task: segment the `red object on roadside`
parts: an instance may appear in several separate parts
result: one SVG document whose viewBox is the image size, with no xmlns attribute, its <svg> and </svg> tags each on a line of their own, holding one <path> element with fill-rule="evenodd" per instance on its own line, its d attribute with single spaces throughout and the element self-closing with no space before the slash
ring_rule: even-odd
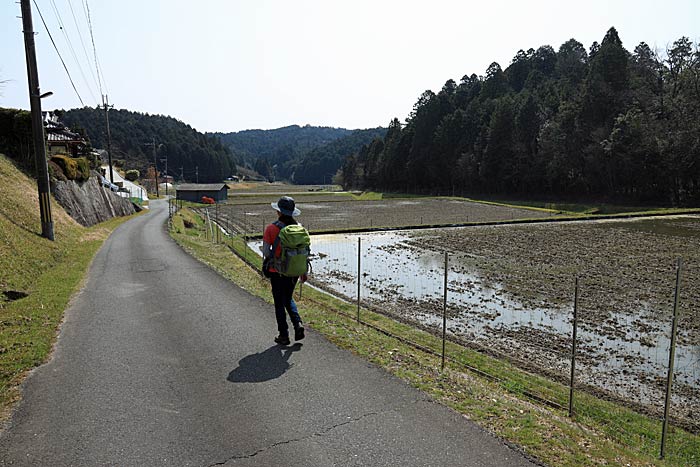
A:
<svg viewBox="0 0 700 467">
<path fill-rule="evenodd" d="M 206 196 L 204 196 L 201 198 L 201 202 L 204 204 L 215 204 L 215 203 L 214 199 Z"/>
</svg>

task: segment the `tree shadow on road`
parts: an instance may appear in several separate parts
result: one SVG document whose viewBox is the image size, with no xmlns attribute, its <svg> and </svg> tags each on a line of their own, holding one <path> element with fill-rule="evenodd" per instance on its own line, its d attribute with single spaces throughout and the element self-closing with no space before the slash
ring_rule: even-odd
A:
<svg viewBox="0 0 700 467">
<path fill-rule="evenodd" d="M 296 343 L 290 347 L 282 347 L 278 345 L 274 345 L 263 352 L 249 355 L 243 358 L 239 362 L 239 366 L 229 373 L 227 380 L 231 382 L 247 382 L 251 383 L 268 381 L 279 377 L 287 371 L 292 366 L 288 361 L 293 352 L 300 350 L 302 346 L 300 343 Z"/>
</svg>

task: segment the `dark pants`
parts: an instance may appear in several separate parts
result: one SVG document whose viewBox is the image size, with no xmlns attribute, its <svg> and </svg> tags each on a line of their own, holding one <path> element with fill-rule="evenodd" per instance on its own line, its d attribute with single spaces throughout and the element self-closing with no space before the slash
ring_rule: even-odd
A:
<svg viewBox="0 0 700 467">
<path fill-rule="evenodd" d="M 290 317 L 293 326 L 296 327 L 301 324 L 301 319 L 295 303 L 293 299 L 293 292 L 298 278 L 287 277 L 274 273 L 270 277 L 274 301 L 276 318 L 279 332 L 280 335 L 288 335 L 289 328 L 286 318 L 286 312 Z"/>
</svg>

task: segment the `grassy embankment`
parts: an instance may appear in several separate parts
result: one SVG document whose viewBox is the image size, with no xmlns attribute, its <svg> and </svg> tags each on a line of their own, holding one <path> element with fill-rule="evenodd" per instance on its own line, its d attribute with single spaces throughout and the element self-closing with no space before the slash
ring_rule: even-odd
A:
<svg viewBox="0 0 700 467">
<path fill-rule="evenodd" d="M 700 437 L 673 427 L 667 441 L 666 460 L 658 460 L 661 425 L 659 420 L 639 414 L 629 409 L 580 392 L 576 393 L 576 413 L 574 418 L 568 418 L 566 410 L 553 408 L 532 399 L 542 398 L 566 407 L 568 403 L 568 387 L 523 371 L 508 363 L 448 342 L 447 347 L 448 362 L 445 372 L 440 371 L 441 342 L 436 336 L 364 309 L 360 312 L 363 324 L 356 323 L 356 306 L 304 286 L 303 297 L 299 301 L 306 323 L 334 343 L 367 359 L 422 390 L 503 438 L 522 447 L 526 452 L 553 466 L 595 466 L 599 465 L 646 466 L 696 466 L 700 464 Z M 259 267 L 260 259 L 253 251 L 243 249 L 244 241 L 240 238 L 230 239 L 227 245 L 213 243 L 205 222 L 189 209 L 183 209 L 174 217 L 172 234 L 176 241 L 193 255 L 248 291 L 271 302 L 269 284 L 252 269 L 230 251 L 229 246 Z"/>
<path fill-rule="evenodd" d="M 59 324 L 72 294 L 79 288 L 94 255 L 107 237 L 126 218 L 117 218 L 90 228 L 79 226 L 55 201 L 51 205 L 54 223 L 55 242 L 42 238 L 36 182 L 22 174 L 5 155 L 0 155 L 0 421 L 6 419 L 14 402 L 20 398 L 19 385 L 31 369 L 46 361 L 51 351 Z M 27 293 L 26 297 L 11 302 L 4 294 L 7 290 Z"/>
</svg>

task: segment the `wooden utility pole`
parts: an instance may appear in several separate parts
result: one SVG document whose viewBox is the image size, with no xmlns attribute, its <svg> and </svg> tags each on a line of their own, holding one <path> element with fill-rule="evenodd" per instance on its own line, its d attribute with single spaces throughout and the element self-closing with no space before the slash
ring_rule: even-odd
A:
<svg viewBox="0 0 700 467">
<path fill-rule="evenodd" d="M 157 159 L 156 155 L 157 151 L 157 147 L 155 142 L 155 138 L 153 137 L 151 143 L 143 143 L 146 145 L 151 145 L 153 149 L 154 171 L 154 177 L 156 192 L 156 196 L 158 199 L 159 195 L 158 178 L 157 163 Z"/>
<path fill-rule="evenodd" d="M 108 113 L 109 109 L 113 107 L 108 104 L 108 98 L 107 94 L 102 96 L 103 101 L 103 105 L 105 112 L 106 121 L 107 137 L 108 157 L 109 171 L 110 181 L 112 184 L 114 183 L 113 176 L 112 155 L 111 146 L 111 137 L 109 119 Z"/>
<path fill-rule="evenodd" d="M 159 185 L 158 180 L 157 159 L 156 155 L 157 153 L 157 149 L 155 141 L 155 138 L 153 138 L 151 143 L 153 148 L 154 166 L 155 188 L 156 186 L 156 198 L 159 198 Z"/>
<path fill-rule="evenodd" d="M 36 171 L 39 196 L 39 201 L 42 232 L 42 237 L 54 241 L 54 235 L 50 196 L 50 188 L 46 155 L 46 148 L 41 106 L 41 96 L 38 75 L 34 35 L 31 12 L 31 6 L 29 0 L 21 0 L 21 6 L 29 88 L 33 141 L 35 153 Z"/>
<path fill-rule="evenodd" d="M 164 171 L 165 175 L 165 192 L 166 198 L 168 195 L 168 164 L 167 151 L 164 159 L 165 165 Z M 163 159 L 160 161 L 163 162 Z"/>
</svg>

